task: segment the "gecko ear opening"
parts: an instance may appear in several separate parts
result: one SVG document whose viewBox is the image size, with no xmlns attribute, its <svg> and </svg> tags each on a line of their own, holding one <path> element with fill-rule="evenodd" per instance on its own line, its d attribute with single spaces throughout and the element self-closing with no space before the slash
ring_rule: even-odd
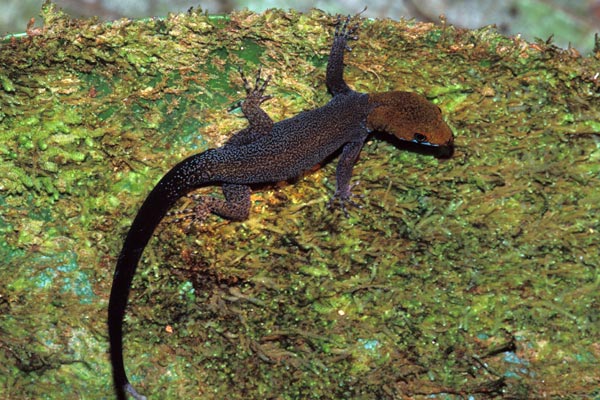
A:
<svg viewBox="0 0 600 400">
<path fill-rule="evenodd" d="M 402 140 L 426 145 L 452 147 L 453 143 L 453 133 L 443 119 L 439 107 L 431 103 L 421 95 L 409 92 L 393 91 L 395 92 L 375 93 L 369 95 L 369 102 L 373 108 L 367 118 L 367 125 L 370 130 L 387 132 Z"/>
</svg>

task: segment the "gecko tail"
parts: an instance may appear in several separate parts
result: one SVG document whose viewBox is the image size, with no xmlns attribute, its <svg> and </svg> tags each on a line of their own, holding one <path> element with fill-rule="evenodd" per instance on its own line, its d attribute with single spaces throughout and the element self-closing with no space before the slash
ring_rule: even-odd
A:
<svg viewBox="0 0 600 400">
<path fill-rule="evenodd" d="M 124 387 L 124 391 L 125 391 L 131 395 L 135 400 L 147 400 L 147 398 L 136 391 L 130 383 L 126 383 Z"/>
<path fill-rule="evenodd" d="M 152 190 L 140 208 L 129 229 L 115 267 L 108 308 L 108 321 L 110 348 L 110 354 L 115 392 L 119 400 L 126 400 L 127 393 L 137 400 L 147 399 L 137 392 L 129 382 L 124 366 L 123 353 L 123 321 L 127 305 L 130 288 L 139 261 L 145 247 L 159 223 L 176 201 L 193 189 L 213 183 L 210 175 L 211 167 L 210 156 L 211 150 L 189 157 L 176 165 L 162 178 Z"/>
</svg>

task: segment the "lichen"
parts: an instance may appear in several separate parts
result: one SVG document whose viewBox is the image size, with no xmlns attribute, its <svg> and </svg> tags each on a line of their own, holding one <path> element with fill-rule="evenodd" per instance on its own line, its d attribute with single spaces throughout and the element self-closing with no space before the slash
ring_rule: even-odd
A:
<svg viewBox="0 0 600 400">
<path fill-rule="evenodd" d="M 350 218 L 326 206 L 334 187 L 334 161 L 290 184 L 281 184 L 253 193 L 251 218 L 239 224 L 214 218 L 201 227 L 165 220 L 148 246 L 137 274 L 126 320 L 126 361 L 131 380 L 143 393 L 166 398 L 331 398 L 376 399 L 440 397 L 515 398 L 595 396 L 600 385 L 598 239 L 600 151 L 598 144 L 600 113 L 600 53 L 585 57 L 545 42 L 530 43 L 498 34 L 492 27 L 473 30 L 409 21 L 365 20 L 346 60 L 347 82 L 359 91 L 413 90 L 439 105 L 456 134 L 455 157 L 443 161 L 377 136 L 367 142 L 354 173 L 363 208 L 350 210 Z M 196 9 L 161 19 L 99 23 L 94 20 L 73 20 L 47 2 L 42 9 L 43 27 L 0 44 L 0 256 L 3 261 L 0 294 L 0 392 L 5 397 L 110 397 L 111 387 L 106 338 L 106 308 L 114 264 L 132 217 L 154 183 L 179 159 L 217 145 L 246 124 L 240 113 L 226 110 L 244 96 L 237 66 L 251 76 L 260 67 L 272 77 L 265 109 L 276 121 L 327 102 L 324 75 L 335 17 L 316 11 L 305 14 L 273 10 L 260 14 L 244 11 L 224 17 L 209 16 Z"/>
</svg>

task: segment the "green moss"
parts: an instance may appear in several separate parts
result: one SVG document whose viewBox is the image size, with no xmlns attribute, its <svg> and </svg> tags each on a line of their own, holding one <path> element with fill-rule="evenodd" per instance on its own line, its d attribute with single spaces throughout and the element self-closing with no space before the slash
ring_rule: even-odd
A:
<svg viewBox="0 0 600 400">
<path fill-rule="evenodd" d="M 347 81 L 360 91 L 416 90 L 439 105 L 456 134 L 455 157 L 442 161 L 377 140 L 367 142 L 355 171 L 356 193 L 364 194 L 363 208 L 351 210 L 350 219 L 325 207 L 334 187 L 334 162 L 291 184 L 254 193 L 251 219 L 240 224 L 213 219 L 201 228 L 167 220 L 147 247 L 136 278 L 126 321 L 126 360 L 131 380 L 143 393 L 166 398 L 337 398 L 371 399 L 473 396 L 518 398 L 594 396 L 598 381 L 598 257 L 599 104 L 598 56 L 585 58 L 543 42 L 533 43 L 501 36 L 491 27 L 470 31 L 444 26 L 384 20 L 364 22 L 346 62 Z M 110 24 L 70 19 L 48 3 L 43 8 L 44 27 L 40 34 L 2 42 L 0 81 L 0 255 L 2 262 L 0 287 L 0 393 L 4 397 L 109 397 L 111 388 L 106 339 L 106 306 L 115 260 L 133 215 L 154 183 L 181 158 L 221 143 L 246 124 L 239 114 L 225 111 L 242 96 L 238 65 L 251 77 L 260 64 L 273 77 L 265 109 L 277 121 L 328 101 L 323 79 L 334 17 L 322 13 L 244 12 L 213 18 L 198 11 L 145 21 L 120 20 Z"/>
</svg>

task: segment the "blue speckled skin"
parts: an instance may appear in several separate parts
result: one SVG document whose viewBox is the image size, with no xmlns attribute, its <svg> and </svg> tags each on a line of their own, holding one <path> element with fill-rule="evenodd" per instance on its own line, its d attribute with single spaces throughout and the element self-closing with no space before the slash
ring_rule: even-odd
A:
<svg viewBox="0 0 600 400">
<path fill-rule="evenodd" d="M 417 128 L 402 122 L 413 119 L 420 124 L 419 115 L 429 115 L 441 125 L 440 145 L 452 145 L 452 134 L 443 121 L 439 109 L 417 95 L 404 92 L 393 92 L 370 96 L 350 89 L 343 79 L 343 59 L 347 42 L 359 25 L 349 26 L 350 17 L 343 23 L 338 20 L 327 68 L 326 84 L 333 97 L 325 106 L 309 111 L 303 112 L 292 118 L 274 123 L 260 107 L 261 103 L 269 98 L 264 92 L 268 79 L 261 81 L 259 75 L 253 88 L 243 77 L 248 96 L 242 104 L 242 109 L 251 126 L 234 135 L 224 146 L 189 157 L 172 168 L 150 192 L 137 214 L 127 235 L 116 265 L 110 297 L 108 315 L 111 361 L 117 399 L 126 399 L 126 392 L 137 399 L 145 399 L 128 382 L 123 363 L 122 324 L 131 283 L 141 255 L 157 225 L 177 200 L 195 188 L 208 185 L 222 185 L 225 199 L 207 198 L 200 202 L 195 211 L 200 215 L 216 214 L 232 220 L 247 219 L 250 208 L 250 185 L 281 181 L 296 177 L 341 149 L 341 153 L 336 172 L 336 191 L 334 196 L 344 205 L 350 198 L 350 182 L 353 166 L 369 133 L 369 128 L 388 131 L 400 137 L 408 135 L 408 140 L 412 140 Z M 417 110 L 405 106 L 405 100 L 417 103 Z M 416 137 L 421 144 L 428 136 L 420 133 Z"/>
</svg>

